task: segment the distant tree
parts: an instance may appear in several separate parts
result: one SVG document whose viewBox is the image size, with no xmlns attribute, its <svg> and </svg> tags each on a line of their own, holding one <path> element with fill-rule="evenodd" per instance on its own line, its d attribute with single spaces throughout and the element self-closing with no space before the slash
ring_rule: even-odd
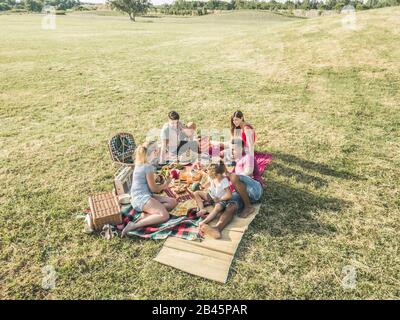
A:
<svg viewBox="0 0 400 320">
<path fill-rule="evenodd" d="M 141 14 L 145 14 L 152 5 L 150 1 L 148 0 L 109 0 L 108 2 L 110 5 L 112 9 L 116 9 L 123 12 L 127 13 L 132 21 L 135 21 L 136 16 Z"/>
<path fill-rule="evenodd" d="M 10 10 L 10 9 L 16 5 L 16 1 L 14 0 L 0 0 L 0 11 Z"/>
<path fill-rule="evenodd" d="M 335 10 L 338 12 L 340 12 L 345 5 L 345 3 L 341 1 L 339 2 L 337 2 L 333 8 Z"/>
<path fill-rule="evenodd" d="M 41 0 L 24 0 L 24 6 L 26 10 L 33 12 L 41 12 L 43 8 L 44 4 Z"/>
<path fill-rule="evenodd" d="M 358 11 L 364 10 L 365 8 L 363 4 L 361 3 L 357 3 L 355 9 Z"/>
<path fill-rule="evenodd" d="M 243 8 L 243 1 L 241 0 L 235 0 L 235 7 L 234 5 L 235 9 L 237 9 Z"/>
<path fill-rule="evenodd" d="M 0 11 L 6 11 L 11 9 L 12 7 L 9 3 L 0 1 Z"/>
<path fill-rule="evenodd" d="M 45 5 L 51 6 L 57 9 L 58 10 L 65 10 L 70 9 L 74 7 L 77 7 L 81 5 L 79 0 L 46 0 L 44 1 Z"/>
</svg>

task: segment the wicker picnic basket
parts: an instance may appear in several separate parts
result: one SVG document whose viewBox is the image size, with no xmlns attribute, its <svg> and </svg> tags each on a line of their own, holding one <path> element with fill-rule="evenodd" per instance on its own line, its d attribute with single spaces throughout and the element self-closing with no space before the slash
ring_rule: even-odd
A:
<svg viewBox="0 0 400 320">
<path fill-rule="evenodd" d="M 92 224 L 96 230 L 101 230 L 105 224 L 110 224 L 114 225 L 122 223 L 122 218 L 120 212 L 120 207 L 116 195 L 112 192 L 103 192 L 89 196 L 89 204 L 91 212 L 90 215 Z"/>
<path fill-rule="evenodd" d="M 119 196 L 125 194 L 129 194 L 130 192 L 131 187 L 132 183 L 132 176 L 134 168 L 133 166 L 122 166 L 124 167 L 120 168 L 115 177 L 114 181 L 115 193 Z"/>
<path fill-rule="evenodd" d="M 127 165 L 129 166 L 134 165 L 134 152 L 136 148 L 136 144 L 133 136 L 129 133 L 124 132 L 120 132 L 111 138 L 108 143 L 109 150 L 112 160 L 116 163 L 122 165 Z"/>
</svg>

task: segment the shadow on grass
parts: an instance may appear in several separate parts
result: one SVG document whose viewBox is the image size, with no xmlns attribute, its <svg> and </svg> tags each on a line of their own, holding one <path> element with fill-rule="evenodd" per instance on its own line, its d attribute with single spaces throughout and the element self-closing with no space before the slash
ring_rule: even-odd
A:
<svg viewBox="0 0 400 320">
<path fill-rule="evenodd" d="M 315 192 L 300 186 L 292 185 L 287 184 L 281 181 L 274 180 L 272 177 L 267 177 L 265 185 L 261 211 L 253 223 L 253 230 L 256 232 L 266 232 L 273 236 L 284 236 L 290 234 L 300 234 L 309 233 L 323 235 L 327 235 L 335 233 L 336 229 L 335 225 L 327 225 L 320 222 L 316 217 L 319 213 L 329 212 L 330 213 L 338 213 L 345 208 L 351 206 L 350 202 L 334 197 L 327 195 L 323 192 L 316 190 Z M 265 170 L 274 171 L 277 176 L 295 177 L 296 182 L 314 186 L 317 190 L 328 185 L 328 180 L 323 178 L 312 175 L 309 171 L 313 171 L 323 175 L 343 179 L 354 179 L 358 180 L 363 178 L 345 171 L 337 171 L 326 165 L 302 159 L 296 156 L 279 152 L 274 154 L 274 160 L 270 166 Z M 292 169 L 289 165 L 296 165 L 303 169 Z"/>
<path fill-rule="evenodd" d="M 252 245 L 259 247 L 268 246 L 270 241 L 274 242 L 273 246 L 277 244 L 283 250 L 300 250 L 307 247 L 308 242 L 304 241 L 296 243 L 294 248 L 292 243 L 296 238 L 307 239 L 307 235 L 328 238 L 334 236 L 337 230 L 335 224 L 322 222 L 317 216 L 322 213 L 338 214 L 347 207 L 351 206 L 351 203 L 342 199 L 296 187 L 273 179 L 268 177 L 265 184 L 262 200 L 262 205 L 259 213 L 251 224 L 244 236 L 244 238 L 236 253 L 236 258 L 231 268 L 229 278 L 237 271 L 236 260 L 246 260 L 246 256 Z"/>
<path fill-rule="evenodd" d="M 295 182 L 300 182 L 306 184 L 310 184 L 314 186 L 316 188 L 320 188 L 328 185 L 328 181 L 325 179 L 308 174 L 303 171 L 291 168 L 284 165 L 280 163 L 273 163 L 271 166 L 278 176 L 283 176 L 292 177 L 297 181 Z"/>
<path fill-rule="evenodd" d="M 343 170 L 335 170 L 328 165 L 315 162 L 308 160 L 302 159 L 296 156 L 279 152 L 273 154 L 275 160 L 280 160 L 285 163 L 289 165 L 296 165 L 308 170 L 318 172 L 319 174 L 334 177 L 345 179 L 349 179 L 360 180 L 363 178 L 347 171 Z M 306 174 L 302 173 L 302 175 L 307 176 Z"/>
<path fill-rule="evenodd" d="M 324 224 L 316 219 L 316 215 L 323 212 L 338 213 L 343 209 L 351 205 L 349 202 L 338 198 L 329 196 L 316 194 L 304 189 L 299 189 L 270 179 L 266 184 L 262 201 L 262 207 L 260 213 L 254 221 L 254 232 L 265 231 L 273 236 L 284 236 L 290 234 L 300 234 L 309 233 L 321 235 L 330 235 L 336 232 L 336 227 L 333 225 Z"/>
</svg>

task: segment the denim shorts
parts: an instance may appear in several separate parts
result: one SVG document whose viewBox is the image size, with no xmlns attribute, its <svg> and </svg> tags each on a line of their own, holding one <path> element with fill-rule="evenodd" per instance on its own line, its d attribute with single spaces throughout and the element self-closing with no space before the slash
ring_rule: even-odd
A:
<svg viewBox="0 0 400 320">
<path fill-rule="evenodd" d="M 235 204 L 237 208 L 236 212 L 238 213 L 239 212 L 243 209 L 244 205 L 244 203 L 239 194 L 236 191 L 232 193 L 232 197 L 228 202 L 228 204 Z"/>
<path fill-rule="evenodd" d="M 138 195 L 135 195 L 131 197 L 131 202 L 133 209 L 137 212 L 142 212 L 143 210 L 144 205 L 152 198 L 152 195 L 150 194 L 142 194 Z"/>
<path fill-rule="evenodd" d="M 223 201 L 216 202 L 215 205 L 217 205 L 217 204 L 221 205 L 223 210 L 227 207 L 230 202 L 230 200 L 221 200 Z"/>
<path fill-rule="evenodd" d="M 246 185 L 247 192 L 252 203 L 255 202 L 259 201 L 262 195 L 263 191 L 262 185 L 259 182 L 252 178 L 248 176 L 242 175 L 238 175 L 240 181 Z"/>
<path fill-rule="evenodd" d="M 259 201 L 262 195 L 263 191 L 263 189 L 260 183 L 250 177 L 242 175 L 238 175 L 239 178 L 241 182 L 243 182 L 246 186 L 247 192 L 249 196 L 251 204 L 252 203 Z M 244 205 L 244 203 L 238 192 L 234 191 L 236 192 L 233 192 L 232 197 L 229 201 L 229 203 L 234 203 L 237 207 L 237 212 L 239 212 L 243 209 Z"/>
<path fill-rule="evenodd" d="M 220 204 L 222 206 L 223 210 L 225 209 L 230 202 L 230 200 L 224 200 L 217 202 L 214 201 L 209 192 L 207 195 L 207 199 L 208 198 L 205 204 L 206 205 L 210 205 L 215 206 L 216 204 Z"/>
</svg>

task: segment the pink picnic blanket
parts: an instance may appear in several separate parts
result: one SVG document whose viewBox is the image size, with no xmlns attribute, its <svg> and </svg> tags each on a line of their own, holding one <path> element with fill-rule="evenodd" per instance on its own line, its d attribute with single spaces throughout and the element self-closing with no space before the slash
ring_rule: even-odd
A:
<svg viewBox="0 0 400 320">
<path fill-rule="evenodd" d="M 258 169 L 260 173 L 260 175 L 262 175 L 267 165 L 271 162 L 273 158 L 272 154 L 264 153 L 256 151 L 255 150 L 254 158 L 255 156 L 255 160 L 258 166 Z"/>
<path fill-rule="evenodd" d="M 269 154 L 255 151 L 254 156 L 255 161 L 254 168 L 254 178 L 262 184 L 260 185 L 264 185 L 264 181 L 263 180 L 262 175 L 265 170 L 267 165 L 272 161 L 272 154 Z M 235 191 L 234 187 L 230 181 L 230 188 L 231 192 Z"/>
<path fill-rule="evenodd" d="M 266 166 L 271 162 L 273 157 L 272 154 L 255 151 L 254 154 L 255 161 L 258 168 L 259 174 L 261 177 L 265 170 Z M 213 156 L 219 156 L 224 149 L 224 145 L 222 143 L 220 144 L 212 144 L 211 145 L 209 141 L 206 142 L 209 143 L 209 154 Z"/>
</svg>

